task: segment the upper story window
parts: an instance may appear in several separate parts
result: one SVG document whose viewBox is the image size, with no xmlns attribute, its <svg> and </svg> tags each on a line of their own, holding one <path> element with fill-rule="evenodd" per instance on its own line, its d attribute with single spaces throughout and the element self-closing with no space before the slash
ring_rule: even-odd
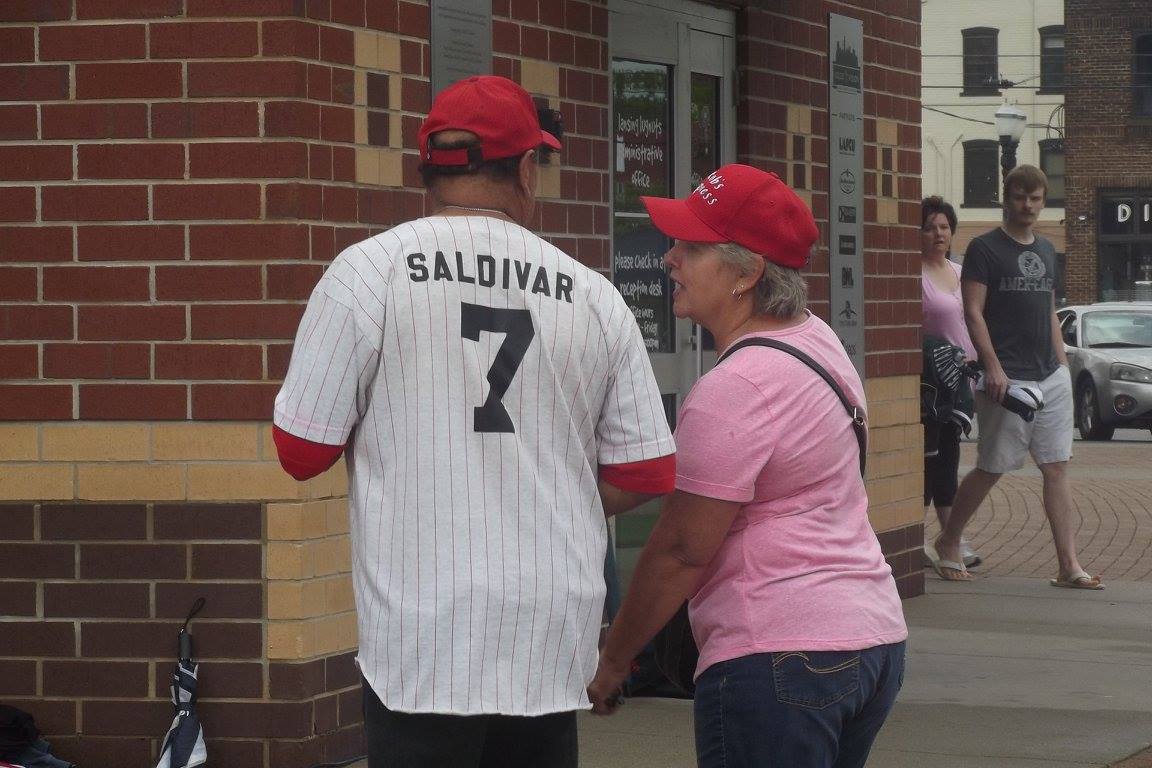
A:
<svg viewBox="0 0 1152 768">
<path fill-rule="evenodd" d="M 998 29 L 989 27 L 976 27 L 962 30 L 963 42 L 963 90 L 961 95 L 967 96 L 990 95 L 999 95 L 998 84 L 999 80 L 998 57 Z"/>
<path fill-rule="evenodd" d="M 1133 67 L 1133 115 L 1141 117 L 1152 117 L 1152 32 L 1138 35 L 1134 41 L 1135 60 Z"/>
<path fill-rule="evenodd" d="M 998 207 L 998 143 L 993 140 L 978 139 L 963 142 L 964 156 L 964 194 L 963 207 Z"/>
<path fill-rule="evenodd" d="M 1041 49 L 1040 74 L 1040 88 L 1041 92 L 1063 93 L 1065 85 L 1065 58 L 1064 25 L 1054 25 L 1045 27 L 1039 29 Z"/>
<path fill-rule="evenodd" d="M 1046 195 L 1045 205 L 1052 207 L 1063 207 L 1065 203 L 1065 163 L 1063 143 L 1062 139 L 1046 139 L 1039 142 L 1040 160 L 1040 166 L 1048 180 L 1048 187 Z"/>
</svg>

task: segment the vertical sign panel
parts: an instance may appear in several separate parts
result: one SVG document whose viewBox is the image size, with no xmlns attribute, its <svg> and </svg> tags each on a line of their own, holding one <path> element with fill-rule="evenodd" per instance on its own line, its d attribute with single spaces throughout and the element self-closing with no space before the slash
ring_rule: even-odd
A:
<svg viewBox="0 0 1152 768">
<path fill-rule="evenodd" d="M 455 81 L 471 76 L 491 73 L 492 45 L 492 12 L 491 0 L 432 0 L 430 9 L 431 21 L 430 49 L 431 55 L 431 87 L 433 96 Z"/>
<path fill-rule="evenodd" d="M 862 84 L 863 35 L 861 20 L 829 13 L 829 186 L 829 244 L 831 324 L 861 376 L 865 370 L 864 326 L 863 223 L 863 107 Z"/>
</svg>

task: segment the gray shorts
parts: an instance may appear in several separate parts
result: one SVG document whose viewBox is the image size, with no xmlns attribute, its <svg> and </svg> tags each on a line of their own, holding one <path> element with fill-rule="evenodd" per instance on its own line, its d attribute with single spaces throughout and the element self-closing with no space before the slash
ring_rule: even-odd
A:
<svg viewBox="0 0 1152 768">
<path fill-rule="evenodd" d="M 1000 474 L 1020 469 L 1024 466 L 1025 457 L 1030 453 L 1037 465 L 1068 461 L 1072 457 L 1074 400 L 1069 369 L 1061 364 L 1050 376 L 1039 383 L 1044 399 L 1044 407 L 1035 413 L 1034 421 L 1028 422 L 994 402 L 979 390 L 975 395 L 978 418 L 979 436 L 977 467 L 989 473 Z"/>
</svg>

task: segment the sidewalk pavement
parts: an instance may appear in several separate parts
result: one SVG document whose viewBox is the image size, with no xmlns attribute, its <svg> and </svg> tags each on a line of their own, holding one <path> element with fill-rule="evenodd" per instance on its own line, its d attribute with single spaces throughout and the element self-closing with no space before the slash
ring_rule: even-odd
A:
<svg viewBox="0 0 1152 768">
<path fill-rule="evenodd" d="M 1054 589 L 1043 578 L 985 577 L 964 585 L 946 584 L 929 575 L 927 595 L 904 602 L 910 633 L 905 683 L 896 706 L 877 741 L 867 768 L 919 768 L 932 765 L 967 768 L 1075 768 L 1111 766 L 1152 745 L 1152 583 L 1112 582 L 1101 592 Z M 695 766 L 690 701 L 632 699 L 612 718 L 581 715 L 581 768 L 688 768 Z"/>
<path fill-rule="evenodd" d="M 927 594 L 902 603 L 911 632 L 904 688 L 869 760 L 868 768 L 1066 768 L 1079 767 L 1152 768 L 1152 597 L 1152 444 L 1147 433 L 1121 430 L 1113 442 L 1077 442 L 1069 470 L 1083 567 L 1102 575 L 1108 589 L 1094 592 L 1050 588 L 1047 581 L 1057 568 L 1042 504 L 1042 480 L 1033 465 L 1000 480 L 969 528 L 969 538 L 987 560 L 973 583 L 948 585 L 927 573 Z M 633 698 L 610 719 L 581 715 L 581 768 L 689 768 L 695 765 L 690 701 Z M 961 454 L 962 474 L 975 462 L 975 442 L 964 441 Z"/>
<path fill-rule="evenodd" d="M 1125 430 L 1113 442 L 1077 442 L 1069 470 L 1083 567 L 1102 575 L 1108 589 L 1094 592 L 1050 588 L 1046 579 L 1056 574 L 1055 555 L 1043 509 L 1041 476 L 1033 466 L 1003 478 L 983 504 L 967 533 L 986 560 L 975 581 L 965 584 L 944 583 L 928 572 L 926 595 L 903 602 L 911 634 L 904 688 L 874 750 L 868 768 L 1062 768 L 1115 765 L 1119 768 L 1152 768 L 1152 751 L 1138 759 L 1124 760 L 1152 744 L 1152 472 L 1152 445 L 1146 433 Z M 634 698 L 613 718 L 581 718 L 581 768 L 652 767 L 687 768 L 695 765 L 690 702 Z M 961 455 L 962 475 L 975 461 L 975 442 L 964 441 Z M 935 521 L 929 522 L 928 535 L 936 533 Z"/>
<path fill-rule="evenodd" d="M 1152 768 L 1152 756 L 1124 760 L 1152 747 L 1152 583 L 1110 581 L 1102 592 L 1050 588 L 1045 578 L 983 577 L 967 584 L 945 584 L 929 574 L 926 595 L 904 602 L 910 635 L 904 687 L 893 712 L 878 738 L 867 768 L 1105 768 Z M 614 717 L 580 715 L 580 768 L 695 768 L 691 701 L 637 698 L 629 700 Z"/>
<path fill-rule="evenodd" d="M 1145 432 L 1121 431 L 1113 442 L 1076 442 L 1074 460 L 1069 464 L 1074 519 L 1078 521 L 1076 533 L 1082 565 L 1089 573 L 1101 575 L 1105 581 L 1152 582 L 1152 472 L 1152 443 Z M 1056 574 L 1057 565 L 1049 527 L 1042 508 L 1043 482 L 1037 467 L 1028 464 L 1023 470 L 1004 476 L 991 492 L 967 528 L 966 535 L 985 560 L 979 571 L 984 575 L 1047 578 Z M 976 445 L 971 440 L 961 444 L 961 477 L 965 475 L 975 461 Z M 926 536 L 934 538 L 940 530 L 932 514 L 926 522 Z"/>
</svg>

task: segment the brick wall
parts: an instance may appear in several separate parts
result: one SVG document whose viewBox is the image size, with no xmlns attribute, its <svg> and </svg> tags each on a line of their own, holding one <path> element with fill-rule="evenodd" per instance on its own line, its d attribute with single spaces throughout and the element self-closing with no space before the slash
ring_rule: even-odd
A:
<svg viewBox="0 0 1152 768">
<path fill-rule="evenodd" d="M 794 181 L 797 162 L 810 166 L 808 196 L 821 229 L 821 252 L 812 265 L 815 307 L 827 316 L 827 274 L 828 158 L 827 13 L 837 12 L 864 20 L 865 144 L 865 270 L 867 277 L 867 376 L 872 377 L 919 373 L 919 249 L 917 228 L 920 198 L 919 3 L 896 0 L 882 3 L 792 2 L 755 2 L 740 17 L 739 66 L 746 89 L 739 111 L 738 153 L 742 162 L 758 165 Z M 807 139 L 806 157 L 796 158 L 792 138 Z"/>
<path fill-rule="evenodd" d="M 535 97 L 539 106 L 547 105 L 562 112 L 565 136 L 560 168 L 545 168 L 541 186 L 542 197 L 534 229 L 560 248 L 594 269 L 610 270 L 608 99 L 608 34 L 609 12 L 604 2 L 529 0 L 493 0 L 493 72 L 518 81 Z"/>
<path fill-rule="evenodd" d="M 828 101 L 827 16 L 831 11 L 864 20 L 864 101 L 866 364 L 871 436 L 868 485 L 872 519 L 905 596 L 923 593 L 923 579 L 919 551 L 922 544 L 922 441 L 917 404 L 920 351 L 921 286 L 918 227 L 921 193 L 920 0 L 878 0 L 856 2 L 752 0 L 738 16 L 738 67 L 743 88 L 738 109 L 738 160 L 770 170 L 797 186 L 810 203 L 821 231 L 820 249 L 808 275 L 814 311 L 828 320 Z"/>
<path fill-rule="evenodd" d="M 280 471 L 266 424 L 57 422 L 0 424 L 0 486 L 7 501 L 0 505 L 4 533 L 0 549 L 0 700 L 31 711 L 59 754 L 87 765 L 151 766 L 172 714 L 167 698 L 180 622 L 197 596 L 208 602 L 193 626 L 203 699 L 201 708 L 214 765 L 306 767 L 360 753 L 358 678 L 352 660 L 356 643 L 342 466 L 306 484 L 297 484 Z"/>
<path fill-rule="evenodd" d="M 9 541 L 0 546 L 0 613 L 23 620 L 7 624 L 0 637 L 0 699 L 33 712 L 41 729 L 51 737 L 56 753 L 90 765 L 149 765 L 173 715 L 168 694 L 179 625 L 197 596 L 207 597 L 207 605 L 193 625 L 196 656 L 202 664 L 200 678 L 201 712 L 213 764 L 261 766 L 267 739 L 274 765 L 301 764 L 299 760 L 279 760 L 276 756 L 307 752 L 313 764 L 327 746 L 333 755 L 355 754 L 360 718 L 358 679 L 350 653 L 336 654 L 301 666 L 265 660 L 263 618 L 274 606 L 265 606 L 263 548 L 265 523 L 262 504 L 115 504 L 42 503 L 0 506 Z"/>
<path fill-rule="evenodd" d="M 14 0 L 0 7 L 0 283 L 0 355 L 12 374 L 0 389 L 0 420 L 82 419 L 268 419 L 303 303 L 327 263 L 342 247 L 425 211 L 417 176 L 416 131 L 429 102 L 428 7 L 418 2 L 300 2 L 276 0 L 257 5 L 200 0 L 141 3 L 83 0 L 51 3 Z M 496 1 L 493 71 L 520 79 L 541 100 L 562 111 L 570 134 L 560 166 L 545 169 L 537 228 L 591 266 L 607 269 L 607 8 L 596 4 Z"/>
<path fill-rule="evenodd" d="M 1152 10 L 1143 0 L 1066 0 L 1066 46 L 1068 85 L 1066 97 L 1067 231 L 1067 294 L 1072 303 L 1096 301 L 1098 295 L 1097 261 L 1098 188 L 1127 188 L 1152 189 L 1152 120 L 1132 117 L 1133 33 L 1152 31 Z"/>
</svg>

